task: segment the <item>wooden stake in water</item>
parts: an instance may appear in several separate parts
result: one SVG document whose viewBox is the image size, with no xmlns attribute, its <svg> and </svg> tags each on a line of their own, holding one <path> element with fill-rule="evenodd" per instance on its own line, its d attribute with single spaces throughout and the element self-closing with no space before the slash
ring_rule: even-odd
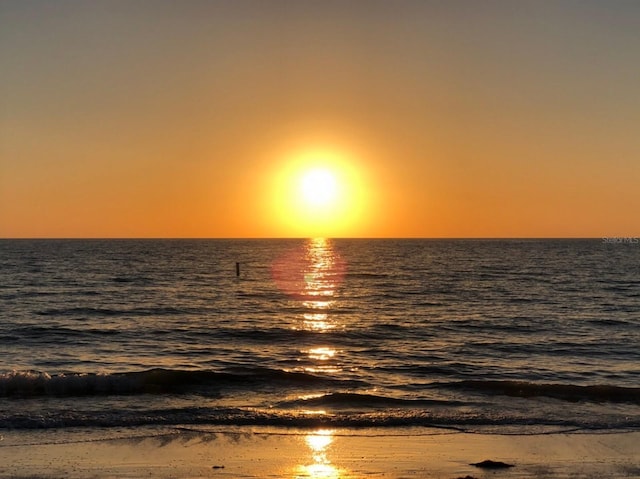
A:
<svg viewBox="0 0 640 479">
<path fill-rule="evenodd" d="M 240 263 L 238 262 L 236 262 L 236 276 L 239 277 L 240 275 Z"/>
</svg>

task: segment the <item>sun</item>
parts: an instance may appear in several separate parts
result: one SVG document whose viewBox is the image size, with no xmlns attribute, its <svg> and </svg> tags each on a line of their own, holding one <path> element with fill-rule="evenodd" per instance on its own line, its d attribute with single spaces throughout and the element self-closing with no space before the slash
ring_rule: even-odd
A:
<svg viewBox="0 0 640 479">
<path fill-rule="evenodd" d="M 311 207 L 325 207 L 330 205 L 337 199 L 338 189 L 338 185 L 335 173 L 327 169 L 321 168 L 314 168 L 302 173 L 300 181 L 300 191 L 303 201 Z"/>
<path fill-rule="evenodd" d="M 290 181 L 288 200 L 290 207 L 289 214 L 294 214 L 299 217 L 298 222 L 303 218 L 305 223 L 328 224 L 333 221 L 337 221 L 344 210 L 352 200 L 353 185 L 347 177 L 344 166 L 330 162 L 324 157 L 315 161 L 298 165 Z"/>
<path fill-rule="evenodd" d="M 365 221 L 368 191 L 365 186 L 364 171 L 353 155 L 341 151 L 322 149 L 311 149 L 291 155 L 285 159 L 273 177 L 268 215 L 287 236 L 306 237 L 339 237 L 352 236 Z"/>
</svg>

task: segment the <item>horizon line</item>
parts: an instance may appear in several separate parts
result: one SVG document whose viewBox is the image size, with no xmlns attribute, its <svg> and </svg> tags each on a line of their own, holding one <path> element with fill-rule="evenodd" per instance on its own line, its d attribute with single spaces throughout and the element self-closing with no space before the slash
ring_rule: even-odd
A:
<svg viewBox="0 0 640 479">
<path fill-rule="evenodd" d="M 245 237 L 223 236 L 216 237 L 200 236 L 187 236 L 183 237 L 161 236 L 73 236 L 65 237 L 61 236 L 5 237 L 0 237 L 0 241 L 5 240 L 117 240 L 303 240 L 317 238 L 321 238 L 337 240 L 449 240 L 608 240 L 632 240 L 640 238 L 636 236 L 449 236 L 396 236 L 372 236 L 334 237 L 317 235 L 319 236 L 281 236 L 267 237 L 249 236 Z"/>
</svg>

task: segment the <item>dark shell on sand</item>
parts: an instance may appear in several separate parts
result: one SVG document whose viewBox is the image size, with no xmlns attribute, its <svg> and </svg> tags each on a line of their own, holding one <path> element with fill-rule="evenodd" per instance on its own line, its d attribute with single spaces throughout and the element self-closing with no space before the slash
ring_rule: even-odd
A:
<svg viewBox="0 0 640 479">
<path fill-rule="evenodd" d="M 484 461 L 470 464 L 470 465 L 481 468 L 490 469 L 498 469 L 514 467 L 514 465 L 509 464 L 502 462 L 498 461 L 486 460 Z"/>
</svg>

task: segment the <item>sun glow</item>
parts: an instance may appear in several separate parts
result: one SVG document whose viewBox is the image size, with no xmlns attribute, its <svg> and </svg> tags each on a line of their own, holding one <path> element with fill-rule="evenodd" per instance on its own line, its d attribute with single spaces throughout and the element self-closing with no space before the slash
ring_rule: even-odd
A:
<svg viewBox="0 0 640 479">
<path fill-rule="evenodd" d="M 290 235 L 301 237 L 326 237 L 353 236 L 367 221 L 366 215 L 367 191 L 365 187 L 364 170 L 358 167 L 353 156 L 326 150 L 312 150 L 299 154 L 290 156 L 275 175 L 272 187 L 272 204 L 270 216 L 283 224 Z"/>
</svg>

